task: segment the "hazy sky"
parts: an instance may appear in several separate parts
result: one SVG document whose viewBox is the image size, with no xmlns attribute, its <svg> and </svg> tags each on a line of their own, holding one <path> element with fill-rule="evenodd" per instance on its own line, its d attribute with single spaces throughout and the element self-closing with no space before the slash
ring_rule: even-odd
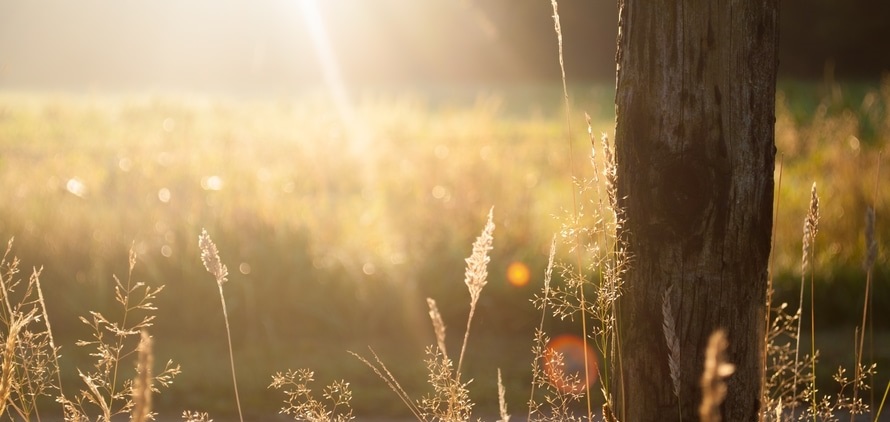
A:
<svg viewBox="0 0 890 422">
<path fill-rule="evenodd" d="M 324 83 L 324 65 L 311 28 L 320 23 L 327 43 L 323 49 L 347 84 L 414 84 L 555 82 L 560 76 L 549 0 L 32 0 L 0 0 L 0 90 L 20 89 L 92 91 L 137 91 L 256 92 L 284 95 Z M 820 77 L 826 62 L 835 62 L 839 75 L 858 74 L 873 78 L 890 69 L 890 56 L 883 53 L 890 34 L 890 2 L 883 0 L 782 0 L 780 71 L 792 76 Z M 613 82 L 617 12 L 615 0 L 560 0 L 568 75 L 571 80 Z M 317 20 L 309 19 L 304 6 L 315 2 L 319 12 Z"/>
<path fill-rule="evenodd" d="M 0 87 L 67 89 L 158 89 L 163 90 L 290 89 L 322 81 L 322 68 L 302 0 L 268 0 L 259 2 L 207 0 L 102 1 L 98 0 L 17 2 L 1 0 L 0 11 Z M 477 77 L 519 80 L 541 77 L 540 60 L 552 61 L 551 72 L 557 72 L 556 50 L 549 2 L 520 1 L 508 10 L 478 7 L 475 2 L 456 0 L 318 0 L 321 22 L 330 46 L 330 54 L 348 81 L 382 83 L 471 80 Z M 537 40 L 522 34 L 540 34 L 542 28 L 551 32 Z M 548 57 L 542 57 L 542 45 L 550 47 Z M 612 60 L 607 46 L 602 59 Z M 612 38 L 605 45 L 615 44 Z"/>
</svg>

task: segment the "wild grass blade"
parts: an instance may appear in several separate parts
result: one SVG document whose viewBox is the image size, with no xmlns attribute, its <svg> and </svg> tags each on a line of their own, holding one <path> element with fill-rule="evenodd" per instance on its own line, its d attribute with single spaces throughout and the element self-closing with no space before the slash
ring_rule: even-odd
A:
<svg viewBox="0 0 890 422">
<path fill-rule="evenodd" d="M 569 148 L 569 156 L 572 180 L 577 180 L 577 173 L 575 168 L 570 106 L 563 50 L 563 37 L 558 9 L 558 0 L 551 0 L 553 12 L 554 28 L 557 36 L 558 52 L 565 110 L 567 137 Z M 579 287 L 579 292 L 581 316 L 584 362 L 584 374 L 586 385 L 590 386 L 589 373 L 588 350 L 589 346 L 588 340 L 585 292 L 582 283 Z M 578 221 L 579 215 L 579 201 L 574 188 L 572 189 L 573 217 L 574 221 Z M 576 248 L 576 256 L 579 279 L 582 279 L 581 251 L 580 238 L 578 238 L 578 244 Z M 587 414 L 588 420 L 592 420 L 593 416 L 589 391 L 586 395 Z"/>
<path fill-rule="evenodd" d="M 467 286 L 471 297 L 470 308 L 464 338 L 462 344 L 456 372 L 455 373 L 456 381 L 460 381 L 462 364 L 465 353 L 471 326 L 477 303 L 482 290 L 487 283 L 487 266 L 490 261 L 489 252 L 492 248 L 494 226 L 493 219 L 493 208 L 489 210 L 487 221 L 482 231 L 473 244 L 471 256 L 466 261 L 465 283 Z"/>
<path fill-rule="evenodd" d="M 224 294 L 223 285 L 227 280 L 228 271 L 226 266 L 221 262 L 217 248 L 207 233 L 203 228 L 199 239 L 199 247 L 201 251 L 201 258 L 205 267 L 215 278 L 218 286 L 220 299 L 225 323 L 228 345 L 229 357 L 235 397 L 240 422 L 243 422 L 243 418 L 236 374 L 230 326 Z"/>
</svg>

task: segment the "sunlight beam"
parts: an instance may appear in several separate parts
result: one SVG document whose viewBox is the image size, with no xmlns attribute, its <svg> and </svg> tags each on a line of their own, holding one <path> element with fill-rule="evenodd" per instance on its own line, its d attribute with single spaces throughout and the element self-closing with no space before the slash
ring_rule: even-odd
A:
<svg viewBox="0 0 890 422">
<path fill-rule="evenodd" d="M 299 4 L 306 27 L 320 64 L 325 84 L 330 93 L 336 109 L 351 139 L 351 145 L 359 151 L 364 149 L 367 139 L 362 135 L 357 122 L 355 110 L 351 102 L 343 76 L 328 35 L 323 16 L 316 0 L 299 0 Z"/>
</svg>

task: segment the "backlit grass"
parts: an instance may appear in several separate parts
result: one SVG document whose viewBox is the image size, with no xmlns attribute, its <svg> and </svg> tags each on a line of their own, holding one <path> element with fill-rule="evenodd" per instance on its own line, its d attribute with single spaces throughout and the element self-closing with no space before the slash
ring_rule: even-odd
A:
<svg viewBox="0 0 890 422">
<path fill-rule="evenodd" d="M 332 107 L 317 98 L 273 101 L 237 101 L 229 99 L 138 97 L 119 98 L 0 94 L 0 188 L 7 198 L 0 202 L 0 237 L 16 237 L 14 253 L 23 259 L 23 267 L 44 266 L 41 277 L 57 343 L 64 344 L 61 364 L 66 385 L 80 380 L 65 364 L 83 358 L 70 344 L 88 335 L 75 318 L 89 310 L 106 313 L 115 310 L 112 274 L 128 274 L 127 250 L 132 246 L 139 260 L 132 277 L 153 286 L 167 285 L 158 298 L 154 350 L 182 364 L 183 373 L 155 405 L 198 408 L 218 414 L 230 412 L 231 380 L 220 330 L 218 292 L 201 265 L 196 237 L 203 226 L 211 233 L 230 272 L 226 292 L 241 397 L 246 415 L 274 408 L 279 400 L 266 390 L 271 373 L 288 368 L 312 367 L 321 385 L 343 377 L 354 384 L 356 413 L 404 411 L 365 369 L 344 352 L 372 345 L 387 362 L 407 362 L 392 368 L 411 392 L 424 389 L 423 347 L 433 343 L 424 298 L 435 297 L 446 326 L 456 329 L 466 324 L 467 301 L 460 287 L 464 259 L 487 209 L 494 205 L 498 232 L 489 267 L 489 283 L 476 308 L 462 379 L 474 379 L 477 408 L 497 412 L 493 370 L 502 367 L 509 403 L 521 410 L 531 380 L 529 343 L 540 318 L 528 301 L 541 285 L 551 237 L 571 208 L 571 187 L 564 121 L 555 91 L 534 95 L 510 90 L 451 101 L 413 95 L 371 94 L 356 103 L 357 126 L 345 127 Z M 800 274 L 801 226 L 813 180 L 820 186 L 822 222 L 812 265 L 818 268 L 815 295 L 821 324 L 855 325 L 862 304 L 865 205 L 871 203 L 878 150 L 890 139 L 890 83 L 852 90 L 838 86 L 796 85 L 778 96 L 777 145 L 785 163 L 776 238 L 778 297 L 794 303 Z M 592 113 L 594 132 L 611 132 L 614 124 L 609 89 L 577 88 L 574 127 L 583 128 L 583 110 Z M 887 254 L 879 254 L 875 263 L 874 322 L 887 321 Z M 887 183 L 877 197 L 877 239 L 890 239 L 887 222 Z M 588 135 L 576 129 L 575 160 L 588 176 Z M 508 267 L 518 261 L 530 267 L 531 282 L 520 286 L 508 283 Z M 890 368 L 890 358 L 876 349 L 879 367 Z M 885 386 L 886 374 L 879 370 L 876 386 Z"/>
</svg>

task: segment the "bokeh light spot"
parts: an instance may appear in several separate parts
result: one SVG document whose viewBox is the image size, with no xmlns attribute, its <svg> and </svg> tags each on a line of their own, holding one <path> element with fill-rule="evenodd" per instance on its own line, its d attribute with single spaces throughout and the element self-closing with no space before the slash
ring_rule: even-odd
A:
<svg viewBox="0 0 890 422">
<path fill-rule="evenodd" d="M 167 188 L 161 188 L 158 192 L 158 198 L 161 202 L 166 203 L 170 202 L 171 197 L 171 193 L 169 189 Z"/>
<path fill-rule="evenodd" d="M 251 270 L 251 268 L 249 264 L 245 262 L 242 262 L 239 266 L 239 270 L 242 274 L 246 275 L 250 274 Z"/>
<path fill-rule="evenodd" d="M 221 190 L 223 187 L 223 182 L 222 178 L 216 175 L 206 177 L 202 179 L 201 184 L 202 188 L 206 190 L 217 191 Z"/>
<path fill-rule="evenodd" d="M 598 377 L 598 361 L 591 344 L 587 346 L 587 376 L 585 381 L 584 370 L 585 365 L 584 358 L 584 344 L 582 339 L 578 336 L 570 334 L 565 334 L 556 337 L 547 344 L 544 354 L 544 372 L 554 387 L 568 393 L 578 393 L 583 391 L 594 384 Z"/>
<path fill-rule="evenodd" d="M 369 262 L 368 262 L 363 265 L 362 270 L 364 274 L 368 275 L 372 275 L 376 272 L 376 268 L 374 264 Z"/>
<path fill-rule="evenodd" d="M 448 193 L 447 189 L 443 186 L 439 185 L 436 185 L 432 190 L 432 196 L 436 199 L 443 199 Z"/>
<path fill-rule="evenodd" d="M 530 280 L 530 271 L 527 265 L 522 262 L 514 261 L 507 267 L 507 279 L 510 284 L 516 287 L 521 287 L 527 285 Z"/>
<path fill-rule="evenodd" d="M 168 258 L 171 257 L 173 252 L 172 249 L 169 245 L 163 245 L 161 248 L 161 253 L 163 256 Z"/>
<path fill-rule="evenodd" d="M 66 186 L 67 191 L 72 194 L 79 197 L 85 197 L 87 190 L 86 186 L 83 182 L 76 178 L 72 178 L 67 181 Z"/>
</svg>

